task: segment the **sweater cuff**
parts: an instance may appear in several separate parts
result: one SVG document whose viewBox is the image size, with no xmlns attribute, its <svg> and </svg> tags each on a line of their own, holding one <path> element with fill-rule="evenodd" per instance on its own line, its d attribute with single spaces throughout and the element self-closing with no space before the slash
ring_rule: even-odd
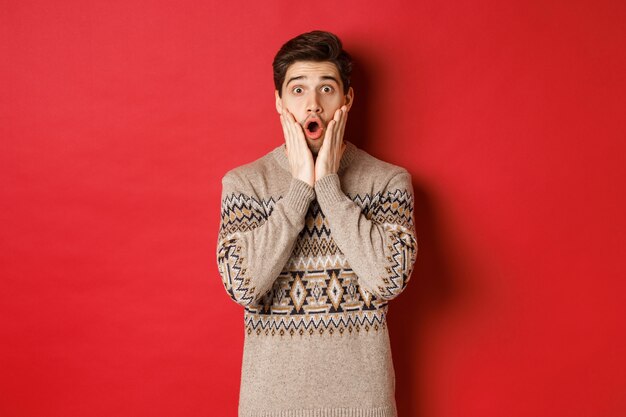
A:
<svg viewBox="0 0 626 417">
<path fill-rule="evenodd" d="M 315 189 L 307 183 L 294 177 L 293 176 L 289 188 L 284 197 L 285 203 L 294 209 L 298 214 L 305 214 L 310 204 L 315 197 Z"/>
<path fill-rule="evenodd" d="M 317 199 L 321 207 L 326 207 L 346 199 L 347 197 L 341 189 L 340 182 L 338 174 L 335 173 L 331 174 L 327 174 L 315 182 L 315 190 Z"/>
</svg>

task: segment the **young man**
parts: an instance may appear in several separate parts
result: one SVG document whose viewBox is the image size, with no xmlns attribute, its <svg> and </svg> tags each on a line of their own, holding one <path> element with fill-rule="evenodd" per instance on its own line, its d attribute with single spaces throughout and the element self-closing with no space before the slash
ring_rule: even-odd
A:
<svg viewBox="0 0 626 417">
<path fill-rule="evenodd" d="M 327 32 L 315 31 L 300 35 L 283 45 L 274 60 L 275 101 L 284 133 L 284 143 L 261 158 L 227 172 L 222 180 L 221 220 L 217 251 L 217 261 L 225 289 L 231 298 L 244 307 L 245 338 L 239 404 L 239 417 L 307 416 L 396 416 L 395 381 L 386 317 L 389 301 L 401 293 L 409 281 L 417 251 L 413 214 L 413 192 L 410 174 L 404 169 L 377 159 L 343 139 L 345 124 L 354 96 L 350 83 L 351 59 L 336 36 Z"/>
</svg>

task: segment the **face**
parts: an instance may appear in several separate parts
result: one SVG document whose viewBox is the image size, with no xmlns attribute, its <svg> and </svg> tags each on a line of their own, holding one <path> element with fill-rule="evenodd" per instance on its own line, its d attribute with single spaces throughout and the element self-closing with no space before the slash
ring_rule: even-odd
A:
<svg viewBox="0 0 626 417">
<path fill-rule="evenodd" d="M 349 111 L 352 104 L 353 92 L 351 86 L 347 94 L 343 94 L 343 86 L 338 69 L 332 62 L 324 61 L 320 62 L 304 61 L 297 61 L 288 67 L 282 87 L 282 97 L 279 97 L 278 91 L 275 92 L 276 108 L 280 115 L 285 107 L 302 126 L 308 146 L 312 153 L 316 156 L 321 147 L 328 123 L 333 119 L 335 111 L 345 104 Z"/>
</svg>

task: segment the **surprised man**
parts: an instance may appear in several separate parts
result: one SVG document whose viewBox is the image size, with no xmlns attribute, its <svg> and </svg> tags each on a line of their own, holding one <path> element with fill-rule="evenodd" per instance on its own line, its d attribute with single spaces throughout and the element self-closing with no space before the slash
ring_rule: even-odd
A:
<svg viewBox="0 0 626 417">
<path fill-rule="evenodd" d="M 418 253 L 413 214 L 413 191 L 410 174 L 404 168 L 379 160 L 344 139 L 345 127 L 354 96 L 350 81 L 352 63 L 340 40 L 330 32 L 312 31 L 295 37 L 281 47 L 273 62 L 276 107 L 282 127 L 285 142 L 259 159 L 228 171 L 222 179 L 221 217 L 217 251 L 217 261 L 224 288 L 232 300 L 244 307 L 245 336 L 239 402 L 239 417 L 293 417 L 358 416 L 397 417 L 395 397 L 395 377 L 386 317 L 389 302 L 406 289 Z"/>
</svg>

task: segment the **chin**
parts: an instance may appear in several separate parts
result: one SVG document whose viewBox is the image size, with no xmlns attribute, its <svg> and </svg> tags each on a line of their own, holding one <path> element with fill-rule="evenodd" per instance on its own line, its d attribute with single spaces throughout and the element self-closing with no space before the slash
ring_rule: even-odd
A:
<svg viewBox="0 0 626 417">
<path fill-rule="evenodd" d="M 310 140 L 307 140 L 309 141 L 308 146 L 309 149 L 313 155 L 317 155 L 322 145 L 322 143 L 320 140 L 316 140 L 314 144 L 310 143 L 314 141 Z"/>
</svg>

